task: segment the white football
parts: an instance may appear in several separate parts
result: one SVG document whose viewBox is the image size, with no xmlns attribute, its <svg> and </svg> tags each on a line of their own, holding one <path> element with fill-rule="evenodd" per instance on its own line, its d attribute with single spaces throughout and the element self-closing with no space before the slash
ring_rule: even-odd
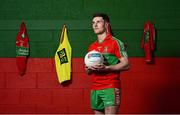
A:
<svg viewBox="0 0 180 115">
<path fill-rule="evenodd" d="M 98 65 L 103 64 L 104 60 L 103 55 L 99 52 L 94 50 L 89 52 L 85 55 L 84 62 L 87 67 L 95 66 Z"/>
</svg>

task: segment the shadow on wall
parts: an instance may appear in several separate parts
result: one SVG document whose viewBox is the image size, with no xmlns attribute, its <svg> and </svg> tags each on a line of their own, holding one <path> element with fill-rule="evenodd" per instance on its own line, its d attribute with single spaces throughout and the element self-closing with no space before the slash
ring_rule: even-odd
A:
<svg viewBox="0 0 180 115">
<path fill-rule="evenodd" d="M 132 58 L 130 59 L 131 63 L 131 69 L 128 71 L 121 74 L 122 86 L 122 103 L 120 109 L 120 113 L 125 114 L 167 114 L 180 113 L 180 72 L 176 69 L 180 67 L 180 59 L 178 58 L 156 58 L 156 63 L 152 65 L 146 64 L 145 65 L 144 58 Z"/>
<path fill-rule="evenodd" d="M 156 78 L 157 77 L 155 82 L 151 84 L 153 88 L 147 90 L 147 94 L 149 98 L 148 99 L 150 100 L 146 100 L 147 107 L 148 105 L 149 107 L 149 112 L 147 113 L 166 114 L 175 114 L 180 113 L 180 74 L 178 70 L 176 70 L 180 65 L 179 60 L 175 61 L 171 64 L 165 65 L 158 69 L 162 70 L 159 72 L 161 73 L 153 73 L 156 74 Z"/>
</svg>

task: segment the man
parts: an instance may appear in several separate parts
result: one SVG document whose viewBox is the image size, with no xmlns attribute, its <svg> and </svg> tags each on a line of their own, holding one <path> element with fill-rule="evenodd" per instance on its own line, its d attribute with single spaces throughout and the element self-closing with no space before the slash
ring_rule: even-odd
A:
<svg viewBox="0 0 180 115">
<path fill-rule="evenodd" d="M 85 67 L 87 74 L 91 76 L 92 83 L 91 96 L 91 106 L 95 113 L 96 114 L 114 114 L 118 112 L 120 104 L 120 78 L 119 80 L 120 75 L 120 71 L 126 70 L 129 68 L 129 64 L 127 54 L 125 50 L 124 45 L 121 41 L 115 38 L 111 35 L 110 28 L 110 23 L 109 18 L 106 14 L 100 13 L 93 15 L 92 24 L 92 25 L 94 32 L 97 36 L 97 40 L 89 46 L 88 52 L 89 51 L 95 50 L 102 53 L 106 62 L 102 65 L 100 65 L 93 67 Z"/>
</svg>

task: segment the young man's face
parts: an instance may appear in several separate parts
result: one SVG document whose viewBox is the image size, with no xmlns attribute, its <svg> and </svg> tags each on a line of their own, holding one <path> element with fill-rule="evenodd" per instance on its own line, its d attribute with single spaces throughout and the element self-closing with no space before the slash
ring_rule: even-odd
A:
<svg viewBox="0 0 180 115">
<path fill-rule="evenodd" d="M 105 32 L 106 32 L 106 25 L 105 27 L 106 23 L 103 19 L 102 17 L 94 17 L 92 21 L 92 26 L 95 34 L 101 34 Z"/>
</svg>

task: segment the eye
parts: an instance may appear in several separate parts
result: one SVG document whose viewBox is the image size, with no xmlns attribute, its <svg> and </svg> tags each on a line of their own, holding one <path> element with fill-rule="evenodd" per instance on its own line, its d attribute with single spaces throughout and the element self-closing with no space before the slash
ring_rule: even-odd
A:
<svg viewBox="0 0 180 115">
<path fill-rule="evenodd" d="M 92 25 L 95 23 L 93 20 Z"/>
<path fill-rule="evenodd" d="M 100 21 L 97 21 L 97 23 L 100 23 Z"/>
</svg>

